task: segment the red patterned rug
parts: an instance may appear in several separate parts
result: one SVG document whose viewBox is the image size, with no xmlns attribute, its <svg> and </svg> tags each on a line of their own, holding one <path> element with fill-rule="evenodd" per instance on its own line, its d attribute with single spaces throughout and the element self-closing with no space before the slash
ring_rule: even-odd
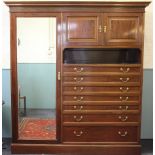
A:
<svg viewBox="0 0 155 155">
<path fill-rule="evenodd" d="M 44 140 L 46 139 L 51 140 L 55 140 L 56 138 L 56 123 L 55 119 L 48 119 L 32 118 L 24 118 L 22 122 L 20 123 L 19 136 L 20 139 L 35 139 Z"/>
</svg>

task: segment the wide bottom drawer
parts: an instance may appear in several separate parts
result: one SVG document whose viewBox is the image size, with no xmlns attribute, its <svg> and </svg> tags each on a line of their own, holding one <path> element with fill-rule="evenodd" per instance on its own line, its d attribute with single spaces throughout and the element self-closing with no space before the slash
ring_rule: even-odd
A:
<svg viewBox="0 0 155 155">
<path fill-rule="evenodd" d="M 64 127 L 63 130 L 63 141 L 66 142 L 134 142 L 138 141 L 138 127 Z"/>
</svg>

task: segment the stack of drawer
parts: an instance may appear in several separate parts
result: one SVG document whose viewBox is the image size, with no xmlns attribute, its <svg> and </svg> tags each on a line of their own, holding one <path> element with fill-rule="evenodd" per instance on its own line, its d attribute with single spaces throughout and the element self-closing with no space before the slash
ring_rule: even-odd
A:
<svg viewBox="0 0 155 155">
<path fill-rule="evenodd" d="M 104 65 L 83 64 L 64 64 L 63 69 L 63 103 L 62 107 L 63 115 L 62 114 L 63 122 L 63 126 L 62 130 L 63 136 L 63 142 L 67 143 L 68 142 L 102 142 L 106 143 L 111 142 L 137 142 L 139 138 L 140 132 L 140 94 L 141 74 L 140 65 L 136 64 L 109 64 Z"/>
</svg>

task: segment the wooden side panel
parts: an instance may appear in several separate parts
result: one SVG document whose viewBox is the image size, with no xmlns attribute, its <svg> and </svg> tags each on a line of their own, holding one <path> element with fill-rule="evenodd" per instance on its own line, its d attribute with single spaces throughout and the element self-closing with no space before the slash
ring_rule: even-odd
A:
<svg viewBox="0 0 155 155">
<path fill-rule="evenodd" d="M 142 40 L 141 39 L 141 26 L 142 14 L 132 13 L 108 13 L 103 16 L 105 17 L 104 19 L 106 22 L 104 26 L 104 34 L 106 38 L 105 41 L 107 45 L 140 45 Z"/>
</svg>

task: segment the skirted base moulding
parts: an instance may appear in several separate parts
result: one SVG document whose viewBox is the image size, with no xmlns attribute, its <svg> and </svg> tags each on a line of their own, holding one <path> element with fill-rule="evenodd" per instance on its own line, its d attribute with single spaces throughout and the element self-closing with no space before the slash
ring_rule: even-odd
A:
<svg viewBox="0 0 155 155">
<path fill-rule="evenodd" d="M 22 153 L 27 154 L 63 154 L 75 154 L 79 155 L 83 154 L 85 155 L 89 154 L 96 155 L 141 155 L 141 145 L 96 145 L 92 144 L 88 145 L 82 145 L 64 144 L 22 144 L 14 143 L 11 145 L 12 153 L 14 154 L 18 154 Z"/>
</svg>

